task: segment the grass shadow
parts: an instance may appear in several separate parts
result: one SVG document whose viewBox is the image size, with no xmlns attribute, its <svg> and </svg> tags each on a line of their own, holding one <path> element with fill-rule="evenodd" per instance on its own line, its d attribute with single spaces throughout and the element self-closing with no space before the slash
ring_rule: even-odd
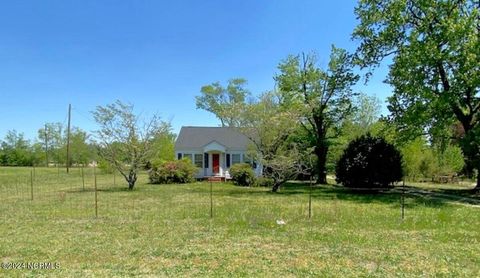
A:
<svg viewBox="0 0 480 278">
<path fill-rule="evenodd" d="M 359 203 L 379 203 L 390 204 L 397 207 L 401 201 L 401 192 L 392 188 L 391 190 L 381 191 L 359 191 L 353 190 L 337 185 L 319 185 L 315 184 L 310 188 L 310 183 L 290 182 L 281 187 L 280 191 L 276 193 L 271 192 L 270 188 L 265 188 L 265 190 L 249 190 L 245 188 L 247 190 L 241 190 L 237 189 L 225 191 L 224 194 L 232 196 L 241 196 L 246 194 L 257 195 L 267 195 L 280 197 L 285 196 L 301 195 L 308 196 L 311 189 L 312 198 L 316 200 L 340 200 Z M 426 195 L 418 195 L 406 194 L 405 196 L 408 200 L 406 206 L 411 207 L 418 206 L 439 207 L 451 204 L 452 200 Z"/>
</svg>

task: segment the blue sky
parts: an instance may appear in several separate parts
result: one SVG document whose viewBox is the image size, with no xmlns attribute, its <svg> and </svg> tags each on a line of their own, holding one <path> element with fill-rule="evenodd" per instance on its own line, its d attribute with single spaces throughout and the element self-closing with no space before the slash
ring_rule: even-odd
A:
<svg viewBox="0 0 480 278">
<path fill-rule="evenodd" d="M 241 77 L 248 79 L 250 92 L 256 94 L 272 89 L 277 64 L 288 55 L 315 51 L 319 58 L 319 67 L 327 64 L 331 44 L 353 51 L 358 43 L 351 40 L 350 35 L 356 23 L 353 11 L 356 1 L 351 0 L 333 1 L 260 1 L 256 0 L 210 1 L 89 1 L 3 1 L 0 10 L 0 117 L 0 139 L 8 130 L 16 129 L 32 140 L 45 122 L 65 122 L 68 104 L 73 106 L 72 123 L 90 132 L 96 128 L 90 113 L 98 105 L 105 105 L 118 99 L 134 104 L 137 111 L 146 115 L 158 113 L 166 120 L 170 120 L 175 132 L 183 125 L 219 125 L 213 115 L 195 108 L 194 96 L 199 94 L 201 86 L 217 81 L 224 83 L 230 78 Z M 357 89 L 385 100 L 392 90 L 382 82 L 386 74 L 386 67 L 375 72 L 374 77 L 367 86 L 359 85 Z"/>
</svg>

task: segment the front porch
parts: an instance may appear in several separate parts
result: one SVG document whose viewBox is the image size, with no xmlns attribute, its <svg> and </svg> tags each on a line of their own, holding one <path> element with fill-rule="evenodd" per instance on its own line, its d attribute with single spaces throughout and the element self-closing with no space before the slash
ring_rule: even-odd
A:
<svg viewBox="0 0 480 278">
<path fill-rule="evenodd" d="M 214 141 L 210 142 L 210 143 L 203 147 L 203 151 L 206 157 L 203 166 L 203 177 L 206 179 L 221 179 L 224 181 L 230 178 L 228 170 L 230 163 L 226 161 L 229 159 L 226 154 L 227 152 L 226 147 L 219 143 Z"/>
</svg>

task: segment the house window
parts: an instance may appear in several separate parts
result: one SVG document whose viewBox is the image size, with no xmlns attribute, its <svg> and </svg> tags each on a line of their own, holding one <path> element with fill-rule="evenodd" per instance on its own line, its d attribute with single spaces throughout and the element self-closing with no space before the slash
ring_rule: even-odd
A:
<svg viewBox="0 0 480 278">
<path fill-rule="evenodd" d="M 210 154 L 206 153 L 204 155 L 204 168 L 209 168 L 209 155 Z"/>
<path fill-rule="evenodd" d="M 231 163 L 230 159 L 230 155 L 228 152 L 226 155 L 226 167 L 229 168 L 230 168 Z"/>
<path fill-rule="evenodd" d="M 203 155 L 201 154 L 195 154 L 194 157 L 195 157 L 195 161 L 194 162 L 196 167 L 201 168 L 203 167 L 202 162 L 203 164 Z"/>
<path fill-rule="evenodd" d="M 187 158 L 191 160 L 189 161 L 193 161 L 192 154 L 188 153 L 184 153 L 183 156 L 185 158 Z"/>
<path fill-rule="evenodd" d="M 182 158 L 182 153 L 178 153 L 177 156 L 178 160 L 181 160 Z"/>
<path fill-rule="evenodd" d="M 241 163 L 241 155 L 239 154 L 233 154 L 231 155 L 232 157 L 232 165 L 236 164 Z"/>
</svg>

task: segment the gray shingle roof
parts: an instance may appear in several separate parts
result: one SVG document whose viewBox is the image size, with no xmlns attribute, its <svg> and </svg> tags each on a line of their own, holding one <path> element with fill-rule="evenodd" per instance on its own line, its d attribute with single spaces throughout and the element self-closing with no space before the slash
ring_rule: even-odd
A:
<svg viewBox="0 0 480 278">
<path fill-rule="evenodd" d="M 244 135 L 234 128 L 224 127 L 203 127 L 184 126 L 181 129 L 175 144 L 175 150 L 201 150 L 206 145 L 214 141 L 218 142 L 230 150 L 246 150 L 251 141 Z"/>
</svg>

